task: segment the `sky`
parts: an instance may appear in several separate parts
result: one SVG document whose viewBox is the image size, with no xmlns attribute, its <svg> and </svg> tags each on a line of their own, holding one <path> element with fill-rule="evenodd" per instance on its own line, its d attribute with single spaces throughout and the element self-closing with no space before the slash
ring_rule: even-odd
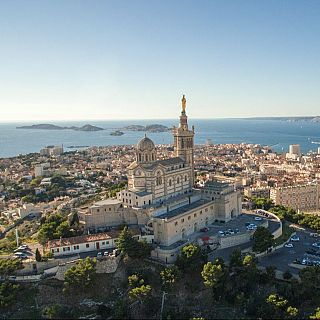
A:
<svg viewBox="0 0 320 320">
<path fill-rule="evenodd" d="M 119 119 L 159 119 L 176 118 L 180 111 L 182 93 L 186 95 L 188 116 L 195 118 L 226 118 L 231 117 L 320 115 L 320 0 L 208 0 L 113 0 L 0 0 L 0 121 Z"/>
</svg>

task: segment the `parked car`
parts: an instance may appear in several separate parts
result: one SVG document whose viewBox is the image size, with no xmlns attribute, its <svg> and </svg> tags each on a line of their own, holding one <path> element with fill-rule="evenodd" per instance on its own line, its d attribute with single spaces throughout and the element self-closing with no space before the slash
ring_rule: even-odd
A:
<svg viewBox="0 0 320 320">
<path fill-rule="evenodd" d="M 312 237 L 317 238 L 320 236 L 318 233 L 310 233 L 311 238 Z"/>
<path fill-rule="evenodd" d="M 309 248 L 311 249 L 307 249 L 306 252 L 308 254 L 315 255 L 313 254 L 317 253 L 317 250 L 313 248 Z"/>
<path fill-rule="evenodd" d="M 319 250 L 320 246 L 320 242 L 315 242 L 317 243 L 313 243 L 312 246 L 318 248 Z"/>
<path fill-rule="evenodd" d="M 116 258 L 119 254 L 120 256 L 120 250 L 118 249 L 114 249 L 112 252 L 112 254 L 116 256 Z"/>
<path fill-rule="evenodd" d="M 289 239 L 292 241 L 299 241 L 300 240 L 299 236 L 293 236 Z"/>
<path fill-rule="evenodd" d="M 294 247 L 292 243 L 288 243 L 284 245 L 285 247 L 289 248 L 293 248 Z"/>
<path fill-rule="evenodd" d="M 224 231 L 220 231 L 217 233 L 221 236 L 225 236 L 225 232 Z"/>
<path fill-rule="evenodd" d="M 25 253 L 21 252 L 15 252 L 14 255 L 19 258 L 24 259 L 28 258 L 28 257 Z"/>
<path fill-rule="evenodd" d="M 209 228 L 205 227 L 203 228 L 202 229 L 201 227 L 200 232 L 205 232 L 209 231 Z"/>
<path fill-rule="evenodd" d="M 27 245 L 22 245 L 20 246 L 16 249 L 13 251 L 16 252 L 27 251 L 29 248 Z"/>
<path fill-rule="evenodd" d="M 258 216 L 254 217 L 254 220 L 257 221 L 262 221 L 262 218 L 260 217 L 256 217 Z"/>
<path fill-rule="evenodd" d="M 240 233 L 240 231 L 237 227 L 235 230 L 235 233 Z"/>
<path fill-rule="evenodd" d="M 97 254 L 97 258 L 102 258 L 102 252 L 98 252 Z"/>
<path fill-rule="evenodd" d="M 103 254 L 103 256 L 109 256 L 109 254 L 106 250 Z"/>
</svg>

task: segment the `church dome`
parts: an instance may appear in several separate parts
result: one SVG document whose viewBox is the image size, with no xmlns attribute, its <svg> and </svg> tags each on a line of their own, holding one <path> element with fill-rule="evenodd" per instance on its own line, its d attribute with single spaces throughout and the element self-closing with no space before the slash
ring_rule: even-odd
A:
<svg viewBox="0 0 320 320">
<path fill-rule="evenodd" d="M 138 142 L 137 146 L 137 150 L 142 151 L 151 151 L 155 149 L 155 146 L 152 140 L 146 136 Z"/>
</svg>

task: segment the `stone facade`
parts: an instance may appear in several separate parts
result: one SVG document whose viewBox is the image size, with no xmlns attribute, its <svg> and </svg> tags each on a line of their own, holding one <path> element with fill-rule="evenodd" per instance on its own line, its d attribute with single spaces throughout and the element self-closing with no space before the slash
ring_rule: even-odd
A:
<svg viewBox="0 0 320 320">
<path fill-rule="evenodd" d="M 173 127 L 174 147 L 174 157 L 169 159 L 157 160 L 157 154 L 155 146 L 152 140 L 146 136 L 137 144 L 135 161 L 128 168 L 128 188 L 119 192 L 116 199 L 99 201 L 89 208 L 79 212 L 80 220 L 85 224 L 86 228 L 100 228 L 114 226 L 125 223 L 131 225 L 138 225 L 146 232 L 154 235 L 154 242 L 158 247 L 153 251 L 152 256 L 166 262 L 174 261 L 182 245 L 189 242 L 191 237 L 202 228 L 210 225 L 215 221 L 227 221 L 238 216 L 241 212 L 241 196 L 239 191 L 235 191 L 234 185 L 226 183 L 215 182 L 207 183 L 202 191 L 194 189 L 194 127 L 189 130 L 186 112 L 186 100 L 183 96 L 179 127 Z"/>
</svg>

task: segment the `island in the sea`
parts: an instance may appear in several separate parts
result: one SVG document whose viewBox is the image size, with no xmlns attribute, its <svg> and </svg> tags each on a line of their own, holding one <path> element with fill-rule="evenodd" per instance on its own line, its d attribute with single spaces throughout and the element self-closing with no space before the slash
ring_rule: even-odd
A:
<svg viewBox="0 0 320 320">
<path fill-rule="evenodd" d="M 70 129 L 68 130 L 83 131 L 100 131 L 105 129 L 93 125 L 87 124 L 80 127 L 75 126 L 67 127 L 63 126 L 59 126 L 52 124 L 33 124 L 35 125 L 30 125 L 15 127 L 18 129 L 32 129 L 51 130 L 65 130 Z"/>
<path fill-rule="evenodd" d="M 121 136 L 125 133 L 124 132 L 117 130 L 112 132 L 109 134 L 112 136 Z"/>
<path fill-rule="evenodd" d="M 152 124 L 150 125 L 145 126 L 139 125 L 130 125 L 123 128 L 122 129 L 122 130 L 131 131 L 136 131 L 153 132 L 165 132 L 170 130 L 171 129 L 163 125 L 157 124 Z"/>
</svg>

